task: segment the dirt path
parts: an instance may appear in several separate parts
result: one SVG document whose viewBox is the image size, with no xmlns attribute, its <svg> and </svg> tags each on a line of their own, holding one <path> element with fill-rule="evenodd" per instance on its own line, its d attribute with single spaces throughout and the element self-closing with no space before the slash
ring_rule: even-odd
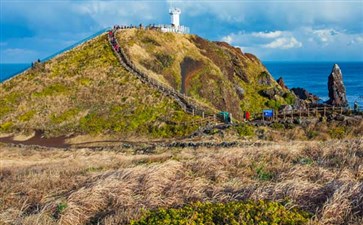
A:
<svg viewBox="0 0 363 225">
<path fill-rule="evenodd" d="M 15 144 L 30 145 L 34 145 L 46 147 L 66 148 L 70 147 L 71 145 L 65 142 L 67 138 L 64 136 L 57 137 L 51 138 L 45 138 L 43 137 L 43 133 L 39 131 L 36 131 L 34 136 L 33 137 L 29 139 L 24 141 L 20 141 L 14 140 L 14 136 L 4 137 L 0 138 L 0 142 L 10 144 Z"/>
</svg>

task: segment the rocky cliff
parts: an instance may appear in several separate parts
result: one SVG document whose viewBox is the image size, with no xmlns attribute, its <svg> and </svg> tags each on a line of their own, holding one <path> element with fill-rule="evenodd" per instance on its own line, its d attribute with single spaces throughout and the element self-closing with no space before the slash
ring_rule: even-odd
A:
<svg viewBox="0 0 363 225">
<path fill-rule="evenodd" d="M 346 90 L 343 82 L 343 78 L 341 70 L 337 64 L 335 64 L 328 78 L 328 83 L 329 99 L 326 103 L 336 106 L 347 106 L 348 102 L 346 96 Z"/>
</svg>

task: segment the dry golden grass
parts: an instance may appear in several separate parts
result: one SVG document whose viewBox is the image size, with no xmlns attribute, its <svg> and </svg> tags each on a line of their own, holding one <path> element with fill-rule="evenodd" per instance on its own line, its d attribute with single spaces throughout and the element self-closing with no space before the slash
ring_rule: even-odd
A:
<svg viewBox="0 0 363 225">
<path fill-rule="evenodd" d="M 195 201 L 225 202 L 234 200 L 263 199 L 284 202 L 289 207 L 297 207 L 315 214 L 310 223 L 327 224 L 362 224 L 363 218 L 363 139 L 346 141 L 269 143 L 264 147 L 252 147 L 239 148 L 157 149 L 157 153 L 150 155 L 141 155 L 112 151 L 93 151 L 89 149 L 72 150 L 21 148 L 1 146 L 0 175 L 0 219 L 1 223 L 20 224 L 84 224 L 89 223 L 112 224 L 126 224 L 132 219 L 138 218 L 144 209 L 154 209 L 160 207 L 177 207 Z"/>
</svg>

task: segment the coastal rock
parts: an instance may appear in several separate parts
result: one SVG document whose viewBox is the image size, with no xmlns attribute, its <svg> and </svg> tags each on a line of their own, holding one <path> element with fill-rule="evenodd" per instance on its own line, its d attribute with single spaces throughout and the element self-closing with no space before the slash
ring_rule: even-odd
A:
<svg viewBox="0 0 363 225">
<path fill-rule="evenodd" d="M 245 90 L 241 87 L 237 85 L 235 86 L 236 90 L 237 93 L 241 100 L 242 99 L 245 97 Z"/>
<path fill-rule="evenodd" d="M 348 102 L 346 96 L 346 91 L 345 87 L 343 83 L 342 73 L 338 65 L 336 63 L 333 67 L 332 71 L 328 78 L 328 83 L 329 99 L 326 103 L 331 105 L 338 106 L 347 106 Z"/>
<path fill-rule="evenodd" d="M 282 105 L 279 109 L 280 112 L 286 112 L 284 113 L 288 112 L 291 112 L 293 109 L 292 105 Z"/>
<path fill-rule="evenodd" d="M 267 97 L 269 99 L 275 99 L 276 94 L 277 95 L 281 95 L 280 96 L 284 94 L 281 92 L 282 91 L 276 88 L 271 88 L 273 89 L 268 89 L 259 91 L 259 94 L 264 97 Z"/>
<path fill-rule="evenodd" d="M 309 92 L 305 89 L 303 88 L 299 88 L 299 87 L 297 88 L 292 88 L 291 90 L 299 99 L 304 100 L 308 100 L 312 102 L 313 103 L 314 103 L 319 100 L 319 97 Z"/>
<path fill-rule="evenodd" d="M 282 77 L 281 77 L 277 79 L 277 83 L 281 86 L 280 87 L 286 90 L 289 88 L 286 86 Z"/>
</svg>

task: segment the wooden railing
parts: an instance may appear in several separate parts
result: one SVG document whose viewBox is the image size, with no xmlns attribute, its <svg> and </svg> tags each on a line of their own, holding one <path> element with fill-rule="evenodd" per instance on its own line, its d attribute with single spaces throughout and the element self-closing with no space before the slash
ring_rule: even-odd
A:
<svg viewBox="0 0 363 225">
<path fill-rule="evenodd" d="M 311 118 L 315 117 L 318 118 L 322 117 L 326 117 L 330 115 L 350 115 L 352 114 L 361 112 L 360 110 L 356 111 L 353 110 L 347 107 L 325 106 L 318 106 L 316 107 L 309 108 L 303 109 L 294 109 L 288 110 L 274 111 L 273 115 L 272 120 L 277 120 L 281 119 L 286 120 L 290 120 L 305 118 Z M 264 117 L 263 113 L 260 113 L 260 115 L 255 114 L 255 119 L 263 119 L 261 120 L 268 119 Z"/>
</svg>

